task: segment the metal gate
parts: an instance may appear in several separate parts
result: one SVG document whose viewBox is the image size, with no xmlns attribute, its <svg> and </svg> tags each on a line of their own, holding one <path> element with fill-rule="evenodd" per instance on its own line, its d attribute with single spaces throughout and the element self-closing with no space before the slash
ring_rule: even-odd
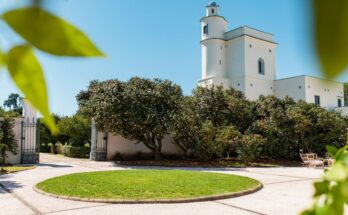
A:
<svg viewBox="0 0 348 215">
<path fill-rule="evenodd" d="M 39 145 L 40 147 L 39 138 L 39 130 L 38 123 L 36 119 L 37 118 L 30 119 L 28 118 L 24 118 L 21 125 L 21 162 L 22 164 L 26 164 L 39 163 Z"/>
<path fill-rule="evenodd" d="M 92 124 L 91 129 L 92 127 L 91 134 L 91 149 L 90 158 L 91 160 L 100 161 L 105 161 L 107 158 L 107 143 L 108 133 L 106 132 L 102 132 L 97 130 L 94 120 L 92 120 Z"/>
</svg>

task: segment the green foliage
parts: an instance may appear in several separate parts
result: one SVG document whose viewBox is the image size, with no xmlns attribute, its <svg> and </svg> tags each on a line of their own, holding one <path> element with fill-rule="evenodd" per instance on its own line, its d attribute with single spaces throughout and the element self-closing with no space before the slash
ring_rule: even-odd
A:
<svg viewBox="0 0 348 215">
<path fill-rule="evenodd" d="M 50 116 L 48 117 L 44 118 L 46 123 L 53 133 L 57 133 L 56 127 L 52 118 L 48 107 L 48 99 L 47 90 L 43 73 L 42 69 L 40 64 L 36 58 L 30 46 L 26 45 L 22 45 L 13 47 L 9 52 L 7 58 L 7 64 L 9 72 L 12 78 L 20 90 L 24 93 L 25 97 L 29 100 L 31 104 L 39 110 L 43 116 Z"/>
<path fill-rule="evenodd" d="M 15 138 L 13 130 L 14 124 L 13 119 L 7 118 L 1 118 L 0 121 L 0 164 L 4 164 L 6 161 L 7 153 L 6 155 L 7 150 L 8 152 L 12 152 L 13 154 L 17 154 L 17 149 L 18 147 L 17 142 Z"/>
<path fill-rule="evenodd" d="M 192 152 L 195 156 L 201 160 L 206 161 L 217 159 L 223 157 L 223 153 L 225 148 L 224 144 L 216 141 L 216 139 L 218 131 L 217 127 L 215 127 L 211 121 L 207 121 L 201 124 L 201 126 L 196 134 L 197 143 L 196 144 L 192 151 Z"/>
<path fill-rule="evenodd" d="M 211 121 L 214 126 L 224 126 L 234 124 L 239 130 L 243 131 L 248 128 L 251 123 L 253 118 L 252 109 L 252 103 L 245 99 L 245 98 L 241 92 L 237 91 L 232 88 L 226 90 L 221 87 L 223 86 L 214 86 L 209 88 L 201 87 L 197 87 L 193 92 L 192 99 L 193 105 L 193 109 L 198 118 Z"/>
<path fill-rule="evenodd" d="M 64 148 L 64 155 L 69 157 L 78 158 L 89 158 L 89 154 L 91 149 L 89 148 L 91 147 L 82 146 L 78 147 L 70 145 L 65 145 Z"/>
<path fill-rule="evenodd" d="M 288 110 L 288 115 L 290 119 L 294 122 L 295 137 L 299 143 L 302 149 L 307 152 L 314 152 L 320 155 L 324 155 L 326 151 L 325 146 L 328 144 L 338 147 L 344 146 L 346 142 L 346 136 L 347 120 L 338 113 L 334 111 L 330 112 L 324 109 L 313 104 L 309 104 L 305 102 L 300 101 L 292 108 Z"/>
<path fill-rule="evenodd" d="M 306 152 L 313 152 L 321 155 L 325 155 L 325 145 L 330 143 L 338 147 L 343 146 L 346 140 L 345 135 L 347 124 L 347 119 L 343 117 L 337 112 L 331 112 L 324 109 L 313 104 L 309 104 L 303 101 L 295 102 L 291 98 L 279 99 L 273 96 L 268 96 L 260 99 L 255 102 L 255 120 L 247 132 L 259 134 L 267 138 L 267 142 L 262 146 L 262 155 L 276 159 L 282 159 L 289 160 L 298 159 L 299 153 L 301 149 Z"/>
<path fill-rule="evenodd" d="M 116 161 L 123 161 L 124 159 L 121 153 L 120 152 L 116 152 L 113 157 L 113 160 Z"/>
<path fill-rule="evenodd" d="M 294 137 L 295 133 L 293 127 L 293 122 L 289 118 L 287 114 L 287 110 L 292 107 L 296 103 L 290 98 L 280 99 L 273 96 L 267 96 L 261 98 L 255 102 L 254 106 L 255 112 L 255 120 L 249 128 L 248 133 L 253 134 L 259 134 L 266 138 L 267 138 L 267 142 L 263 145 L 261 155 L 265 157 L 276 159 L 283 159 L 290 160 L 298 158 L 299 147 L 298 143 Z"/>
<path fill-rule="evenodd" d="M 66 142 L 67 140 L 68 139 L 60 134 L 58 134 L 52 133 L 52 132 L 46 124 L 42 123 L 43 119 L 39 117 L 38 121 L 40 136 L 40 143 L 55 143 L 59 141 L 62 142 Z M 60 116 L 56 114 L 53 114 L 51 115 L 56 125 L 58 124 L 61 118 Z"/>
<path fill-rule="evenodd" d="M 60 132 L 60 136 L 63 136 L 69 143 L 69 145 L 76 146 L 84 146 L 85 144 L 90 142 L 91 134 L 91 124 L 90 120 L 80 115 L 76 114 L 71 117 L 62 117 L 59 121 L 57 125 Z"/>
<path fill-rule="evenodd" d="M 197 143 L 197 138 L 196 134 L 199 132 L 200 124 L 200 120 L 197 116 L 193 110 L 193 104 L 192 97 L 186 96 L 181 100 L 178 112 L 174 115 L 174 119 L 172 135 L 173 135 L 174 142 L 183 152 L 185 157 L 192 151 Z"/>
<path fill-rule="evenodd" d="M 24 94 L 28 100 L 44 117 L 44 121 L 53 133 L 57 133 L 57 128 L 50 114 L 48 103 L 47 91 L 44 77 L 42 69 L 32 50 L 33 46 L 47 53 L 62 56 L 104 56 L 87 37 L 82 32 L 72 25 L 58 17 L 38 7 L 41 4 L 38 4 L 34 7 L 30 7 L 11 10 L 4 13 L 2 19 L 15 31 L 24 39 L 24 44 L 18 46 L 12 47 L 8 53 L 0 51 L 0 66 L 7 66 L 9 72 L 16 85 Z"/>
<path fill-rule="evenodd" d="M 19 94 L 13 93 L 11 93 L 8 97 L 3 103 L 4 107 L 6 107 L 11 111 L 18 114 L 18 115 L 22 115 L 22 106 L 20 102 L 20 98 Z"/>
<path fill-rule="evenodd" d="M 239 143 L 237 150 L 238 155 L 241 160 L 246 164 L 250 162 L 255 161 L 259 156 L 261 152 L 262 146 L 265 142 L 266 141 L 261 135 L 255 134 L 250 134 L 248 135 L 243 135 L 240 140 Z"/>
<path fill-rule="evenodd" d="M 19 113 L 19 111 L 9 110 L 7 111 L 0 107 L 0 117 L 17 117 L 21 116 Z"/>
<path fill-rule="evenodd" d="M 314 202 L 312 207 L 302 212 L 301 215 L 344 215 L 344 207 L 348 207 L 348 145 L 347 145 L 339 149 L 332 146 L 328 146 L 327 149 L 333 157 L 335 161 L 332 167 L 326 171 L 324 175 L 321 180 L 314 183 L 315 192 L 314 197 Z"/>
<path fill-rule="evenodd" d="M 36 7 L 30 8 L 22 8 L 9 11 L 3 15 L 5 21 L 20 35 L 31 44 L 42 51 L 59 56 L 103 56 L 103 53 L 97 49 L 97 48 L 84 33 L 72 25 L 60 18 L 47 12 L 40 8 Z"/>
<path fill-rule="evenodd" d="M 122 82 L 117 80 L 111 80 L 102 82 L 92 81 L 87 91 L 82 91 L 77 97 L 79 104 L 81 113 L 85 114 L 94 119 L 98 128 L 107 131 L 113 132 L 119 134 L 128 139 L 135 140 L 139 143 L 142 143 L 153 152 L 156 159 L 160 158 L 162 147 L 162 140 L 164 136 L 169 134 L 172 130 L 174 122 L 174 117 L 177 113 L 182 95 L 182 91 L 180 87 L 167 80 L 162 80 L 156 79 L 152 80 L 135 77 L 126 82 Z"/>
<path fill-rule="evenodd" d="M 224 147 L 224 152 L 226 152 L 229 157 L 231 154 L 235 154 L 238 147 L 239 142 L 243 136 L 234 126 L 230 125 L 230 126 L 223 127 L 217 130 L 216 143 Z"/>
<path fill-rule="evenodd" d="M 337 0 L 333 2 L 325 0 L 312 0 L 314 11 L 314 17 L 316 45 L 319 58 L 321 64 L 323 68 L 324 72 L 327 77 L 332 78 L 336 77 L 341 74 L 343 70 L 347 68 L 348 62 L 348 43 L 346 38 L 348 37 L 348 29 L 347 25 L 348 19 L 348 2 L 345 0 Z"/>
<path fill-rule="evenodd" d="M 344 104 L 347 105 L 348 105 L 348 83 L 344 83 Z"/>
</svg>

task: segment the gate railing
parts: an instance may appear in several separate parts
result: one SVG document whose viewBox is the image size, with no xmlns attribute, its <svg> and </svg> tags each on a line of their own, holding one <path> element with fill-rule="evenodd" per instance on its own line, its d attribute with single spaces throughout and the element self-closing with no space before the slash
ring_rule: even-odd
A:
<svg viewBox="0 0 348 215">
<path fill-rule="evenodd" d="M 37 120 L 34 117 L 31 121 L 29 118 L 24 118 L 21 124 L 21 162 L 22 164 L 26 164 L 39 163 L 39 149 L 40 143 L 38 124 Z"/>
<path fill-rule="evenodd" d="M 105 161 L 107 158 L 107 144 L 108 134 L 109 133 L 105 132 L 98 131 L 94 120 L 92 120 L 91 133 L 91 149 L 90 158 L 91 160 L 100 161 Z"/>
</svg>

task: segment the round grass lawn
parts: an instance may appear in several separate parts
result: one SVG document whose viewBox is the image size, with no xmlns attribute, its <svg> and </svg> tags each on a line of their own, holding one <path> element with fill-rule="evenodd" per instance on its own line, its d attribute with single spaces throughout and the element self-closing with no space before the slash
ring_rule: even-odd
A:
<svg viewBox="0 0 348 215">
<path fill-rule="evenodd" d="M 71 174 L 53 178 L 44 181 L 36 185 L 36 188 L 45 192 L 57 195 L 90 199 L 136 200 L 134 201 L 145 200 L 175 200 L 221 195 L 253 189 L 260 188 L 261 183 L 256 180 L 246 177 L 226 174 L 202 172 L 178 170 L 118 170 L 116 171 L 88 172 Z"/>
</svg>

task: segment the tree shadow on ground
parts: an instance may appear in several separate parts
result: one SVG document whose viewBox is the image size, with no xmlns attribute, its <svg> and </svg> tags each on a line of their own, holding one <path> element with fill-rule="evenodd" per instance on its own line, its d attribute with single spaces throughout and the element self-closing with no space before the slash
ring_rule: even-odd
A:
<svg viewBox="0 0 348 215">
<path fill-rule="evenodd" d="M 45 167 L 60 168 L 70 168 L 74 166 L 69 165 L 58 164 L 48 163 L 41 163 L 37 165 L 40 166 Z"/>
<path fill-rule="evenodd" d="M 23 186 L 22 184 L 11 180 L 4 180 L 0 181 L 0 194 L 2 194 L 9 193 L 18 188 L 22 188 Z"/>
</svg>

